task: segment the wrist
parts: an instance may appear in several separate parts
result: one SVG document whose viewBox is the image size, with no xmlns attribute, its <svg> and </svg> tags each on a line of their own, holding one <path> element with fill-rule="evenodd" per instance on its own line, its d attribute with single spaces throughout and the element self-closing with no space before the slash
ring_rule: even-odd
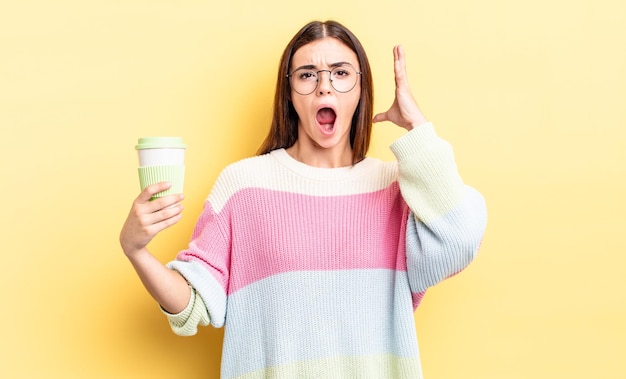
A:
<svg viewBox="0 0 626 379">
<path fill-rule="evenodd" d="M 428 123 L 428 121 L 425 117 L 421 116 L 422 117 L 419 117 L 415 120 L 414 121 L 409 123 L 405 128 L 409 131 L 410 131 L 424 124 Z"/>
<path fill-rule="evenodd" d="M 143 257 L 151 255 L 151 254 L 147 249 L 146 247 L 137 248 L 133 247 L 123 247 L 124 254 L 125 254 L 127 258 L 133 262 L 139 260 Z"/>
</svg>

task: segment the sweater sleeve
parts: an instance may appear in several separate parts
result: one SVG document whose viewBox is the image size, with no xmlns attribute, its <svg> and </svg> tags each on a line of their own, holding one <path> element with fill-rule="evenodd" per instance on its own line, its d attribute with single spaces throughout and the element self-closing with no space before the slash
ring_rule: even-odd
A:
<svg viewBox="0 0 626 379">
<path fill-rule="evenodd" d="M 196 291 L 198 300 L 203 302 L 208 312 L 211 326 L 222 327 L 225 321 L 227 298 L 227 289 L 230 272 L 230 230 L 228 224 L 229 216 L 224 212 L 216 213 L 212 203 L 207 201 L 196 224 L 188 247 L 177 255 L 176 259 L 167 264 L 168 268 L 178 271 Z M 218 187 L 216 182 L 214 189 Z"/>
<path fill-rule="evenodd" d="M 437 135 L 431 123 L 422 125 L 406 134 L 392 144 L 391 149 L 398 161 L 398 171 L 400 190 L 411 211 L 407 224 L 406 239 L 407 269 L 412 292 L 415 298 L 420 299 L 426 289 L 463 270 L 474 258 L 478 250 L 484 234 L 487 219 L 486 206 L 483 196 L 475 189 L 465 184 L 459 175 L 451 146 Z"/>
</svg>

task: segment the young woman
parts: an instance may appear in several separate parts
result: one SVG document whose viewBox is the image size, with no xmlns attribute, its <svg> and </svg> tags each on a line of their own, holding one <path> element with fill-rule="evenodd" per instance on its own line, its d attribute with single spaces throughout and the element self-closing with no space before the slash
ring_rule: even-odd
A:
<svg viewBox="0 0 626 379">
<path fill-rule="evenodd" d="M 148 187 L 136 198 L 120 236 L 121 246 L 146 287 L 165 312 L 175 333 L 192 336 L 200 325 L 225 326 L 221 376 L 227 378 L 422 378 L 413 314 L 428 288 L 465 268 L 475 257 L 487 223 L 484 198 L 460 179 L 450 145 L 439 137 L 416 105 L 406 78 L 404 49 L 397 45 L 393 50 L 396 87 L 395 99 L 388 111 L 372 117 L 372 78 L 365 51 L 355 36 L 340 23 L 331 21 L 308 23 L 288 43 L 280 62 L 271 130 L 257 156 L 227 166 L 216 181 L 193 232 L 189 246 L 164 267 L 145 247 L 158 232 L 180 221 L 183 195 L 173 195 L 150 201 L 152 195 L 169 187 L 165 182 Z M 389 121 L 409 131 L 390 146 L 398 162 L 384 162 L 366 156 L 373 122 Z"/>
</svg>

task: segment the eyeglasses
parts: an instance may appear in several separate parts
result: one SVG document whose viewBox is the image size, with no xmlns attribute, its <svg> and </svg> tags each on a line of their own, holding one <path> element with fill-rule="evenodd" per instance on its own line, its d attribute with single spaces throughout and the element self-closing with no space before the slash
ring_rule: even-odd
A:
<svg viewBox="0 0 626 379">
<path fill-rule="evenodd" d="M 336 66 L 331 70 L 315 70 L 308 68 L 301 68 L 297 69 L 291 73 L 286 75 L 289 79 L 292 89 L 299 94 L 304 95 L 308 95 L 314 92 L 318 85 L 320 73 L 324 72 L 328 72 L 330 77 L 330 82 L 332 86 L 337 92 L 344 93 L 351 91 L 356 86 L 358 78 L 361 73 L 353 67 L 349 65 Z"/>
</svg>

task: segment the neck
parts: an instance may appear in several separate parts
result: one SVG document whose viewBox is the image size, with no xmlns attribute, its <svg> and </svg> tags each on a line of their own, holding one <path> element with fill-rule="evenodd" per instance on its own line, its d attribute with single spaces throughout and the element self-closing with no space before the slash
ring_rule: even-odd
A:
<svg viewBox="0 0 626 379">
<path fill-rule="evenodd" d="M 345 148 L 338 147 L 329 149 L 316 146 L 302 144 L 298 139 L 294 145 L 286 149 L 287 153 L 293 158 L 309 166 L 321 168 L 334 168 L 350 166 L 352 165 L 352 151 L 349 145 Z"/>
</svg>

